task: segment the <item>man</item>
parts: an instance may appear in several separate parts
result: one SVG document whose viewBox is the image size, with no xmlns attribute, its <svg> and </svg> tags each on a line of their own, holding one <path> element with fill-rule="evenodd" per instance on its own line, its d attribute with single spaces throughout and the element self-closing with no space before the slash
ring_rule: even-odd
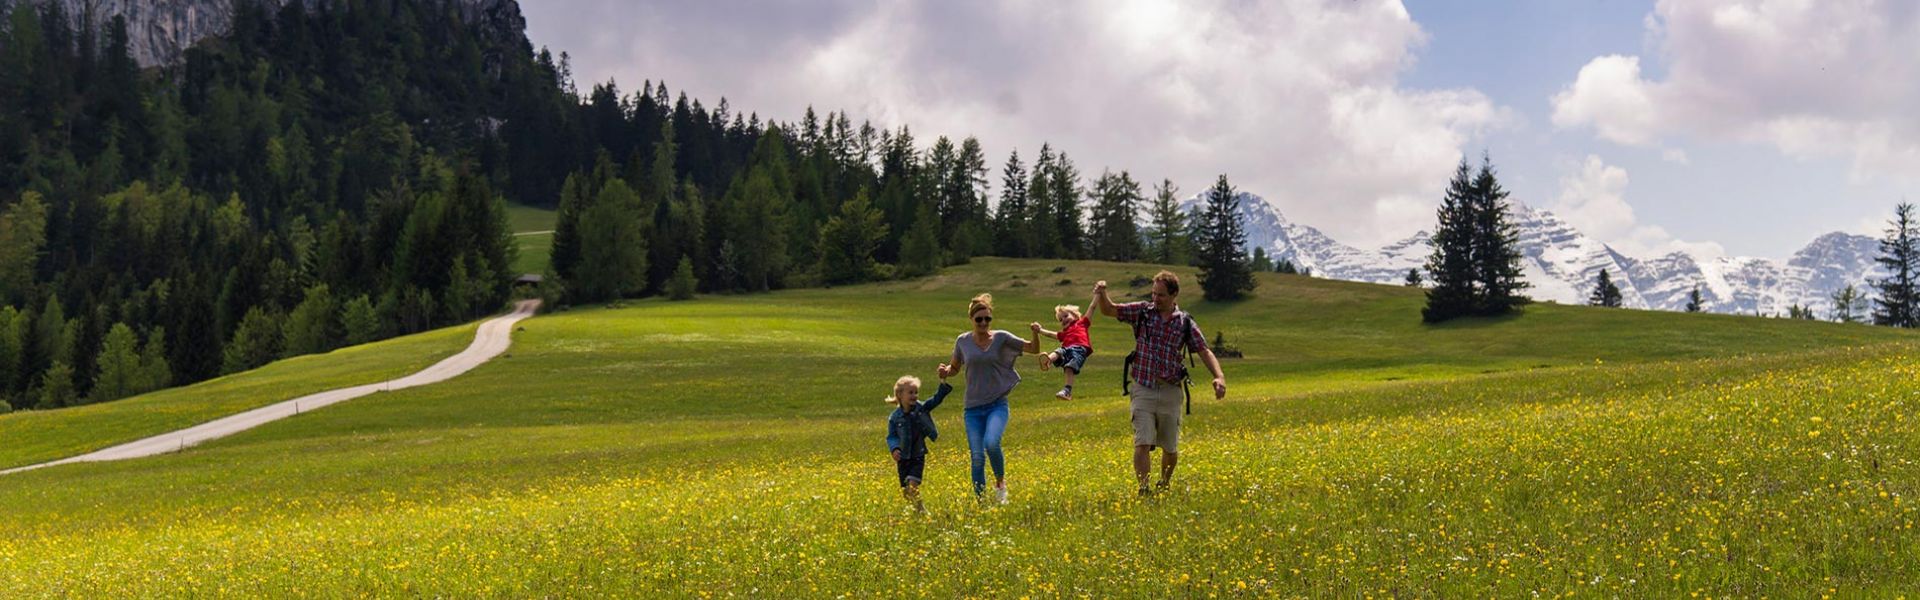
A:
<svg viewBox="0 0 1920 600">
<path fill-rule="evenodd" d="M 1174 273 L 1162 270 L 1153 279 L 1151 300 L 1117 305 L 1108 298 L 1106 281 L 1097 282 L 1094 289 L 1095 307 L 1103 314 L 1134 326 L 1137 358 L 1133 359 L 1126 375 L 1131 382 L 1131 414 L 1134 430 L 1134 466 L 1141 496 L 1152 494 L 1148 486 L 1152 451 L 1157 447 L 1163 452 L 1161 476 L 1155 487 L 1162 491 L 1167 490 L 1178 459 L 1177 447 L 1185 394 L 1183 353 L 1190 351 L 1199 354 L 1212 375 L 1212 386 L 1216 399 L 1224 398 L 1226 391 L 1225 379 L 1216 357 L 1207 346 L 1204 335 L 1189 315 L 1176 306 L 1180 280 Z"/>
</svg>

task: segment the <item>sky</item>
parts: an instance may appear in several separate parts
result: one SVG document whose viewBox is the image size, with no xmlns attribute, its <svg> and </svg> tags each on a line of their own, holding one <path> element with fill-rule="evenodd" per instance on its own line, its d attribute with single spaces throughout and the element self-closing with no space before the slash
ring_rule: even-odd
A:
<svg viewBox="0 0 1920 600">
<path fill-rule="evenodd" d="M 1172 181 L 1185 195 L 1207 189 L 1221 173 L 1240 189 L 1267 198 L 1288 217 L 1357 247 L 1377 247 L 1430 227 L 1443 189 L 1457 162 L 1488 157 L 1515 201 L 1555 212 L 1579 229 L 1630 256 L 1647 258 L 1671 252 L 1786 258 L 1822 233 L 1841 231 L 1877 236 L 1897 204 L 1920 193 L 1920 4 L 1902 0 L 1282 0 L 985 0 L 974 2 L 886 0 L 729 1 L 522 0 L 531 42 L 568 55 L 579 88 L 613 79 L 629 95 L 646 81 L 665 82 L 673 92 L 784 122 L 798 121 L 808 106 L 891 128 L 908 126 L 919 141 L 976 136 L 988 152 L 992 183 L 1011 150 L 1029 164 L 1044 142 L 1068 154 L 1089 180 L 1105 170 L 1126 171 L 1142 182 Z"/>
</svg>

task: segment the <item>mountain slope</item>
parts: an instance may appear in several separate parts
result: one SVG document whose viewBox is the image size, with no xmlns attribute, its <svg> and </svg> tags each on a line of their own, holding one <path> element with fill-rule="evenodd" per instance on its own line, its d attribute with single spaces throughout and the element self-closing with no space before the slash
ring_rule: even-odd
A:
<svg viewBox="0 0 1920 600">
<path fill-rule="evenodd" d="M 1515 202 L 1511 218 L 1517 229 L 1529 295 L 1536 299 L 1564 303 L 1584 303 L 1601 269 L 1608 270 L 1621 290 L 1625 307 L 1682 311 L 1696 285 L 1701 290 L 1705 311 L 1746 314 L 1784 314 L 1792 304 L 1812 307 L 1824 317 L 1831 310 L 1831 295 L 1849 283 L 1866 294 L 1868 278 L 1879 276 L 1873 261 L 1878 243 L 1871 237 L 1835 232 L 1818 237 L 1784 263 L 1773 259 L 1753 257 L 1709 257 L 1680 252 L 1649 258 L 1630 257 L 1586 235 L 1551 212 Z M 1240 192 L 1241 212 L 1248 235 L 1248 248 L 1263 247 L 1277 260 L 1290 260 L 1324 278 L 1381 283 L 1402 283 L 1408 268 L 1422 268 L 1430 251 L 1425 230 L 1375 250 L 1360 249 L 1337 241 L 1316 228 L 1287 219 L 1276 207 L 1256 194 Z M 1197 207 L 1202 197 L 1197 194 L 1181 204 L 1187 210 Z"/>
</svg>

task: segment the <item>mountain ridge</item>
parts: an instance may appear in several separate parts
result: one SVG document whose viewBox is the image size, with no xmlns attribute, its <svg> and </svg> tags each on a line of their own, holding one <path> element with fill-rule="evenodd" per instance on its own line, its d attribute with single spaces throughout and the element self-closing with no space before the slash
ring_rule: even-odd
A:
<svg viewBox="0 0 1920 600">
<path fill-rule="evenodd" d="M 1526 293 L 1537 300 L 1573 304 L 1584 303 L 1601 268 L 1610 271 L 1627 308 L 1683 311 L 1696 284 L 1700 288 L 1706 312 L 1781 315 L 1793 304 L 1813 308 L 1824 318 L 1832 311 L 1831 294 L 1850 283 L 1865 296 L 1869 279 L 1877 276 L 1877 239 L 1838 231 L 1820 235 L 1787 260 L 1738 256 L 1702 256 L 1680 250 L 1656 257 L 1633 257 L 1585 234 L 1550 211 L 1512 201 L 1511 219 L 1518 231 L 1524 279 L 1533 286 Z M 1310 225 L 1291 221 L 1269 201 L 1251 192 L 1238 192 L 1241 214 L 1248 236 L 1246 249 L 1265 248 L 1274 261 L 1289 260 L 1319 277 L 1387 284 L 1403 284 L 1408 269 L 1423 268 L 1430 249 L 1425 230 L 1370 251 L 1343 243 Z M 1181 202 L 1182 209 L 1190 211 L 1199 205 L 1203 192 Z"/>
</svg>

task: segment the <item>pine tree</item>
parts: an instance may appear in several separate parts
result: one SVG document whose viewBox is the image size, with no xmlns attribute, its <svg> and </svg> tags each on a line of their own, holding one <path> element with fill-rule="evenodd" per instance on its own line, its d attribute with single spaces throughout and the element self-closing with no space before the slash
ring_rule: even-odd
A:
<svg viewBox="0 0 1920 600">
<path fill-rule="evenodd" d="M 1124 171 L 1118 174 L 1107 171 L 1095 181 L 1093 193 L 1094 202 L 1090 222 L 1091 259 L 1129 263 L 1138 259 L 1142 254 L 1137 211 L 1144 201 L 1139 183 Z"/>
<path fill-rule="evenodd" d="M 369 297 L 363 294 L 348 302 L 342 307 L 341 321 L 344 332 L 346 345 L 351 346 L 368 343 L 381 337 L 382 324 Z"/>
<path fill-rule="evenodd" d="M 1019 258 L 1029 256 L 1029 250 L 1026 240 L 1026 222 L 1028 215 L 1028 203 L 1027 174 L 1016 149 L 1011 152 L 1002 172 L 1002 186 L 999 203 L 996 208 L 994 234 L 997 243 L 996 252 L 1003 256 Z"/>
<path fill-rule="evenodd" d="M 1854 285 L 1849 284 L 1834 293 L 1831 297 L 1833 308 L 1832 317 L 1834 321 L 1845 323 L 1856 323 L 1861 321 L 1860 311 L 1864 302 Z"/>
<path fill-rule="evenodd" d="M 1200 278 L 1205 298 L 1212 301 L 1238 299 L 1255 288 L 1256 282 L 1252 277 L 1248 258 L 1245 252 L 1246 236 L 1240 218 L 1239 197 L 1223 173 L 1209 193 L 1203 218 L 1203 234 L 1199 242 Z"/>
<path fill-rule="evenodd" d="M 582 260 L 576 270 L 577 275 L 566 283 L 582 302 L 615 300 L 641 291 L 646 284 L 648 248 L 643 232 L 645 219 L 640 199 L 624 181 L 615 178 L 601 190 L 592 207 L 583 214 L 581 240 Z"/>
<path fill-rule="evenodd" d="M 1162 183 L 1155 187 L 1155 195 L 1149 206 L 1147 215 L 1149 223 L 1147 256 L 1150 261 L 1163 265 L 1184 264 L 1188 262 L 1191 243 L 1186 215 L 1180 210 L 1177 195 L 1177 188 L 1170 180 L 1164 179 Z"/>
<path fill-rule="evenodd" d="M 873 275 L 875 266 L 873 255 L 881 240 L 887 236 L 888 228 L 883 214 L 872 206 L 864 187 L 854 198 L 842 204 L 838 212 L 821 227 L 819 240 L 820 270 L 823 281 L 832 284 L 864 282 Z"/>
<path fill-rule="evenodd" d="M 905 277 L 915 277 L 932 273 L 940 264 L 940 256 L 941 252 L 937 235 L 937 224 L 941 219 L 935 212 L 931 203 L 922 203 L 914 223 L 902 240 L 901 253 L 899 265 L 900 274 Z"/>
<path fill-rule="evenodd" d="M 1437 224 L 1430 243 L 1434 249 L 1427 262 L 1426 268 L 1432 282 L 1426 293 L 1427 302 L 1422 314 L 1424 322 L 1435 323 L 1470 314 L 1474 311 L 1475 299 L 1479 294 L 1476 285 L 1476 271 L 1473 253 L 1474 227 L 1473 198 L 1476 193 L 1471 170 L 1464 158 L 1459 164 L 1437 211 Z"/>
<path fill-rule="evenodd" d="M 1689 300 L 1685 307 L 1686 312 L 1693 313 L 1701 312 L 1703 308 L 1703 297 L 1701 293 L 1700 287 L 1697 283 L 1692 289 L 1689 295 Z"/>
<path fill-rule="evenodd" d="M 1084 192 L 1080 185 L 1080 174 L 1069 157 L 1063 151 L 1056 155 L 1048 180 L 1048 198 L 1053 204 L 1050 212 L 1057 235 L 1060 252 L 1057 256 L 1063 258 L 1082 258 L 1088 253 L 1086 229 L 1082 220 L 1082 196 Z"/>
<path fill-rule="evenodd" d="M 1588 304 L 1592 306 L 1617 308 L 1622 306 L 1623 300 L 1622 293 L 1612 281 L 1608 270 L 1603 268 L 1597 278 L 1593 292 L 1589 295 Z"/>
<path fill-rule="evenodd" d="M 1416 268 L 1410 268 L 1405 276 L 1404 283 L 1405 287 L 1422 287 L 1423 281 L 1420 271 Z"/>
<path fill-rule="evenodd" d="M 137 380 L 135 395 L 169 387 L 175 378 L 167 355 L 168 351 L 165 327 L 156 327 L 149 335 L 141 350 L 139 363 L 140 375 Z"/>
<path fill-rule="evenodd" d="M 1301 272 L 1295 263 L 1290 259 L 1283 259 L 1275 266 L 1275 272 L 1281 274 L 1300 274 Z"/>
<path fill-rule="evenodd" d="M 1255 246 L 1250 264 L 1250 268 L 1254 273 L 1275 272 L 1275 266 L 1263 247 Z"/>
<path fill-rule="evenodd" d="M 127 397 L 139 393 L 139 380 L 141 376 L 137 340 L 133 331 L 124 323 L 116 323 L 103 340 L 99 355 L 95 362 L 97 370 L 89 400 L 93 402 L 105 402 Z"/>
<path fill-rule="evenodd" d="M 255 305 L 243 317 L 231 339 L 224 349 L 222 372 L 230 374 L 259 367 L 281 357 L 283 346 L 283 325 L 284 317 L 276 313 L 270 313 Z"/>
<path fill-rule="evenodd" d="M 36 191 L 25 191 L 20 195 L 20 200 L 0 213 L 0 304 L 24 300 L 32 289 L 37 266 L 44 253 L 47 226 L 48 208 Z"/>
<path fill-rule="evenodd" d="M 289 315 L 283 332 L 286 357 L 329 352 L 336 346 L 342 334 L 338 318 L 339 308 L 327 284 L 319 284 L 306 289 L 303 300 Z M 464 267 L 459 267 L 460 272 L 464 272 Z M 454 280 L 464 279 L 464 275 Z M 448 297 L 457 297 L 456 293 Z"/>
<path fill-rule="evenodd" d="M 38 409 L 49 409 L 77 405 L 78 399 L 75 389 L 73 368 L 63 361 L 56 361 L 43 373 L 39 385 Z"/>
<path fill-rule="evenodd" d="M 1869 282 L 1878 292 L 1872 316 L 1874 324 L 1907 328 L 1920 327 L 1920 283 L 1920 228 L 1920 224 L 1916 224 L 1913 204 L 1903 202 L 1896 206 L 1895 216 L 1879 245 L 1880 254 L 1875 260 L 1888 277 Z"/>
<path fill-rule="evenodd" d="M 668 294 L 670 299 L 675 301 L 692 299 L 698 286 L 698 282 L 694 274 L 691 259 L 683 256 L 680 260 L 668 285 Z"/>
<path fill-rule="evenodd" d="M 1477 300 L 1477 313 L 1484 315 L 1503 314 L 1530 300 L 1519 293 L 1530 286 L 1523 279 L 1517 229 L 1508 219 L 1508 193 L 1498 183 L 1489 158 L 1483 156 L 1483 163 L 1473 182 L 1473 193 L 1471 197 L 1473 235 L 1472 250 L 1475 274 L 1481 294 Z"/>
</svg>

